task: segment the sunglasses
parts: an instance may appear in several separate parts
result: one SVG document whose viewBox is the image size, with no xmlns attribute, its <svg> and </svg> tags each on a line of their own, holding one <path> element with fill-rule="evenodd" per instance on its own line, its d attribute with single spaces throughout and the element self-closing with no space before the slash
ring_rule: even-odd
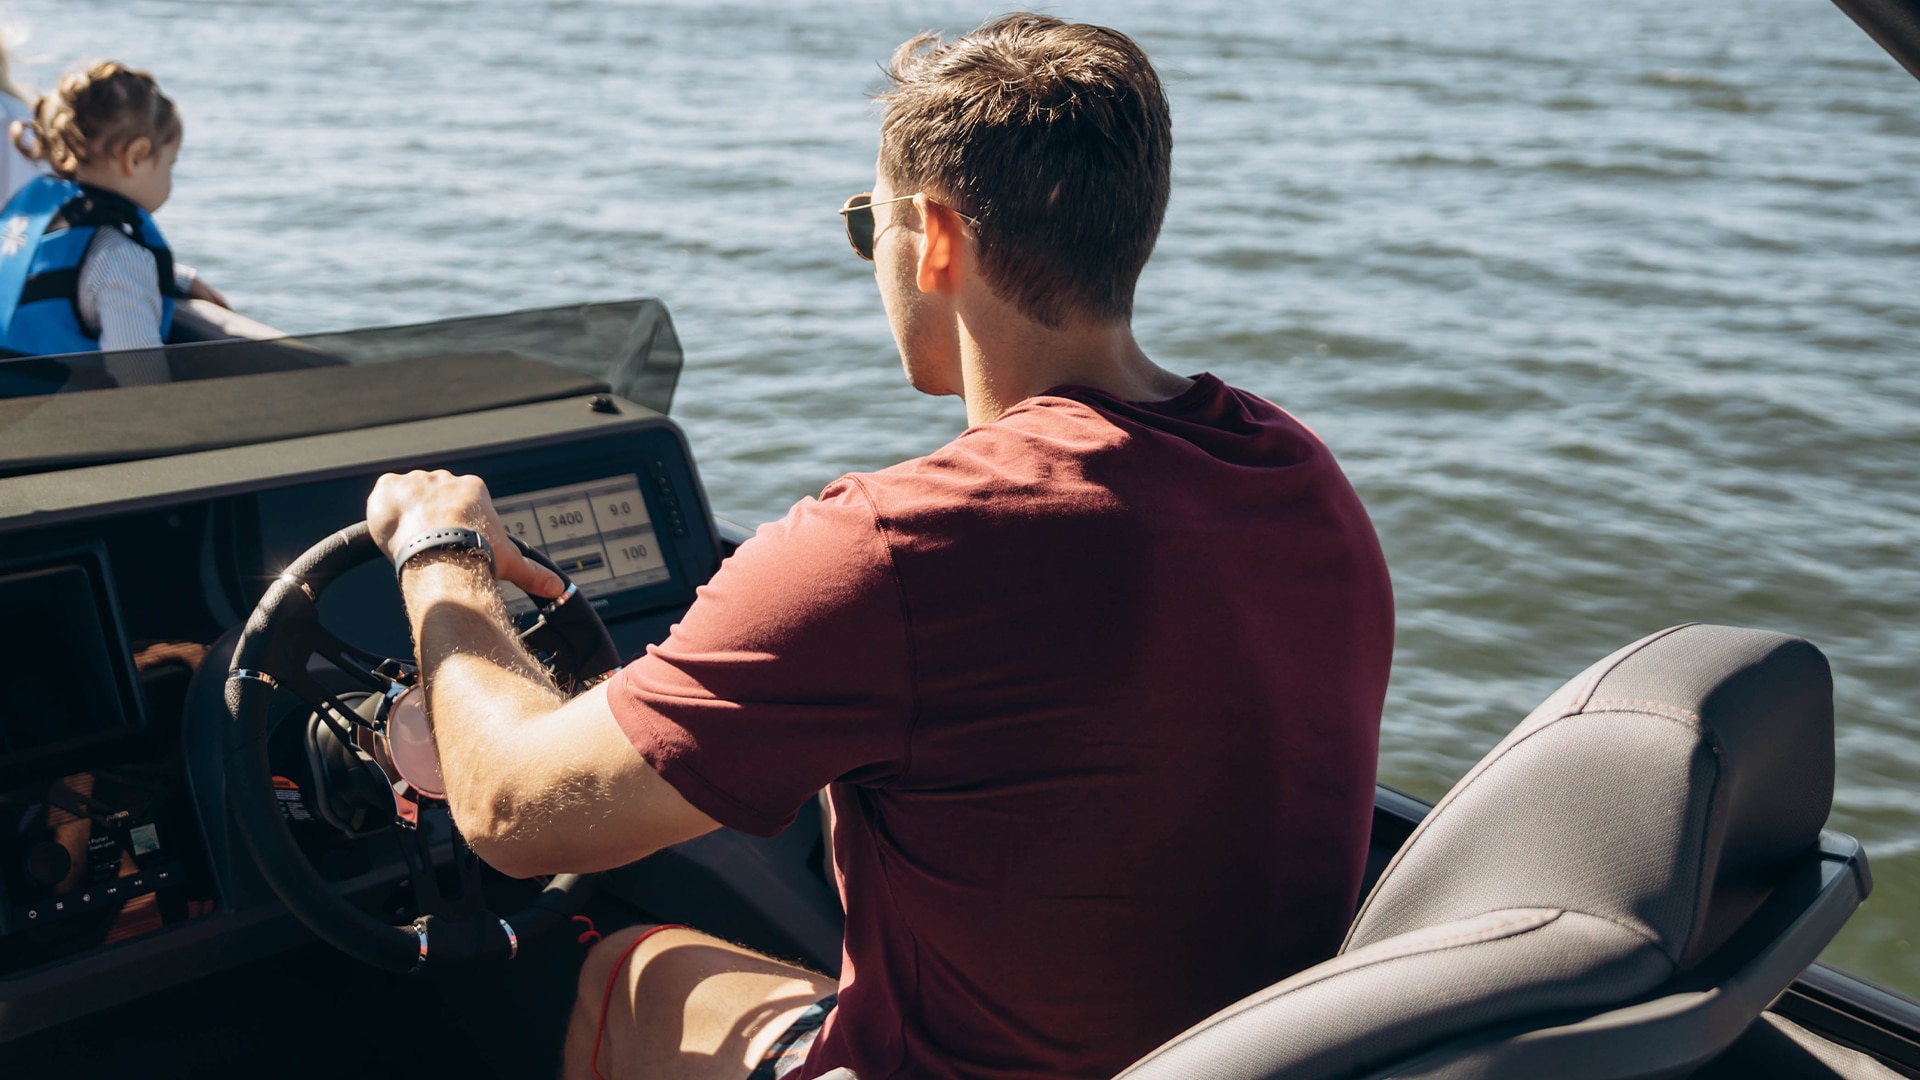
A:
<svg viewBox="0 0 1920 1080">
<path fill-rule="evenodd" d="M 873 202 L 872 192 L 863 192 L 850 197 L 838 212 L 845 220 L 849 242 L 858 256 L 864 260 L 871 262 L 874 258 L 875 219 L 872 207 L 907 201 L 917 198 L 919 193 Z M 953 211 L 958 216 L 972 226 L 978 227 L 979 223 L 975 218 Z"/>
</svg>

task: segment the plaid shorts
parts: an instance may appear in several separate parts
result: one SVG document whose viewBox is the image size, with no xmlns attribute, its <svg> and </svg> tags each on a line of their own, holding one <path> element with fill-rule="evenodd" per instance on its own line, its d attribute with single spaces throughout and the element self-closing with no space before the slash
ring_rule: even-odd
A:
<svg viewBox="0 0 1920 1080">
<path fill-rule="evenodd" d="M 831 994 L 816 1002 L 797 1018 L 781 1036 L 775 1040 L 747 1080 L 780 1080 L 796 1070 L 804 1063 L 829 1014 L 837 1003 L 837 994 Z"/>
</svg>

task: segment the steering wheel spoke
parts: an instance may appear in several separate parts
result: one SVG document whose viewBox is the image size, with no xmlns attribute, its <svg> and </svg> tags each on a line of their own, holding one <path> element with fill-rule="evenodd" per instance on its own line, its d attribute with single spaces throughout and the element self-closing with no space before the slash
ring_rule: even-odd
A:
<svg viewBox="0 0 1920 1080">
<path fill-rule="evenodd" d="M 332 667 L 371 693 L 384 695 L 398 679 L 386 673 L 389 666 L 398 666 L 401 662 L 375 654 L 351 645 L 316 624 L 310 631 L 315 640 L 311 644 L 310 655 L 324 660 Z"/>
</svg>

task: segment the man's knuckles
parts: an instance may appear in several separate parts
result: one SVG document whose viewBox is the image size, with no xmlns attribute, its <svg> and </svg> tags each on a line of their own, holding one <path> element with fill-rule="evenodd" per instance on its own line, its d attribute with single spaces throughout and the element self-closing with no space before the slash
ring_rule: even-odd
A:
<svg viewBox="0 0 1920 1080">
<path fill-rule="evenodd" d="M 441 470 L 417 470 L 402 474 L 385 474 L 378 478 L 367 504 L 367 522 L 377 545 L 386 552 L 402 531 L 422 532 L 437 527 L 478 525 L 494 536 L 501 536 L 485 484 L 480 478 Z"/>
</svg>

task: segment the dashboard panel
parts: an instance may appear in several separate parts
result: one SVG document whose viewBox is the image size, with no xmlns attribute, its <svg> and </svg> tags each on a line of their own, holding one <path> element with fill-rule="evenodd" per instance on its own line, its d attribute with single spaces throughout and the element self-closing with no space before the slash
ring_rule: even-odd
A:
<svg viewBox="0 0 1920 1080">
<path fill-rule="evenodd" d="M 237 629 L 281 569 L 314 542 L 364 517 L 365 499 L 381 472 L 441 467 L 485 478 L 511 530 L 573 573 L 627 658 L 662 638 L 719 564 L 722 549 L 684 437 L 669 420 L 631 403 L 577 398 L 279 443 L 0 480 L 0 738 L 0 1041 L 295 945 L 308 937 L 261 880 L 227 820 L 221 748 L 224 674 Z M 314 828 L 292 765 L 282 807 L 321 874 L 374 910 L 390 904 L 407 868 L 390 830 L 352 839 Z M 321 619 L 335 634 L 372 651 L 406 659 L 412 651 L 394 575 L 382 562 L 344 574 L 322 597 Z M 272 742 L 277 745 L 306 723 L 306 712 L 288 699 Z M 505 595 L 510 611 L 525 606 L 520 596 Z"/>
<path fill-rule="evenodd" d="M 531 528 L 524 538 L 557 560 L 579 583 L 627 655 L 640 651 L 653 631 L 648 614 L 684 609 L 718 564 L 717 546 L 678 431 L 663 428 L 597 438 L 588 443 L 451 458 L 439 467 L 484 478 L 497 501 L 515 511 L 509 523 Z M 361 519 L 378 471 L 265 491 L 235 500 L 231 556 L 221 562 L 232 576 L 223 586 L 235 599 L 235 611 L 250 610 L 280 570 L 320 538 Z M 356 644 L 388 655 L 407 656 L 412 652 L 390 568 L 369 564 L 347 574 L 324 595 L 321 610 L 330 627 Z M 623 521 L 599 527 L 595 515 L 610 516 L 589 492 L 630 508 Z M 621 547 L 646 546 L 646 557 L 627 560 L 618 576 L 609 567 Z M 537 508 L 554 518 L 582 517 L 542 531 L 538 522 L 526 520 Z M 508 607 L 530 610 L 512 589 Z M 684 506 L 700 507 L 702 517 L 690 517 Z M 636 563 L 654 572 L 633 572 Z"/>
</svg>

